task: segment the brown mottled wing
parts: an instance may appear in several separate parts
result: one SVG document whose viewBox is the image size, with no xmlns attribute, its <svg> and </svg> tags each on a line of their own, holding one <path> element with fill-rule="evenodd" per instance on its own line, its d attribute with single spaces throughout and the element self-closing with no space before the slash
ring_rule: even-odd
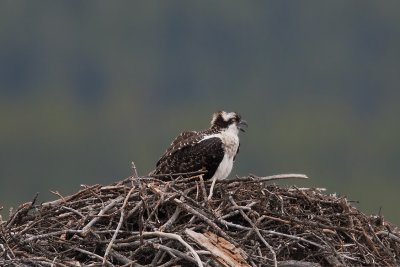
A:
<svg viewBox="0 0 400 267">
<path fill-rule="evenodd" d="M 167 174 L 180 173 L 193 172 L 201 170 L 206 170 L 207 172 L 204 176 L 205 179 L 209 179 L 213 176 L 224 156 L 223 144 L 220 138 L 215 137 L 206 139 L 201 142 L 202 136 L 196 135 L 184 140 L 183 143 L 176 144 L 174 148 L 169 149 L 167 153 L 158 161 L 156 170 L 152 173 L 157 174 Z"/>
<path fill-rule="evenodd" d="M 160 162 L 162 162 L 165 157 L 173 151 L 177 149 L 181 143 L 183 143 L 184 140 L 189 139 L 197 134 L 197 132 L 195 131 L 187 131 L 183 132 L 174 139 L 169 147 L 161 157 L 156 164 L 156 166 L 159 166 Z"/>
</svg>

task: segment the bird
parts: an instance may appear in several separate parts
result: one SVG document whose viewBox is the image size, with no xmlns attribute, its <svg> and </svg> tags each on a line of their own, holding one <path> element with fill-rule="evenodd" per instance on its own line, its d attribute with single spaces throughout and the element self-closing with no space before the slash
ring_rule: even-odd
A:
<svg viewBox="0 0 400 267">
<path fill-rule="evenodd" d="M 240 131 L 244 132 L 248 125 L 237 112 L 218 111 L 213 113 L 210 128 L 198 131 L 184 131 L 175 138 L 165 152 L 156 163 L 156 168 L 148 176 L 154 175 L 163 179 L 171 178 L 175 174 L 182 174 L 183 177 L 190 177 L 189 173 L 204 171 L 203 176 L 203 180 L 213 180 L 208 198 L 211 199 L 214 186 L 216 181 L 225 179 L 229 176 L 240 147 L 239 134 Z"/>
</svg>

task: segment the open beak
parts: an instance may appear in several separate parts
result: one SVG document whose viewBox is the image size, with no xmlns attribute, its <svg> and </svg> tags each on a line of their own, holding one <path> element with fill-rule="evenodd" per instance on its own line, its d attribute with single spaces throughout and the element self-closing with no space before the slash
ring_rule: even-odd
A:
<svg viewBox="0 0 400 267">
<path fill-rule="evenodd" d="M 237 125 L 237 126 L 240 131 L 245 132 L 244 128 L 247 128 L 248 126 L 247 122 L 244 120 L 240 120 Z"/>
</svg>

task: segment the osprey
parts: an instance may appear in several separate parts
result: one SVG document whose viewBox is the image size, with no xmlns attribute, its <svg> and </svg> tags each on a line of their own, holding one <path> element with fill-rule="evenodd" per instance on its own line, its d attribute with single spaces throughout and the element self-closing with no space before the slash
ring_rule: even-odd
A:
<svg viewBox="0 0 400 267">
<path fill-rule="evenodd" d="M 165 175 L 166 178 L 169 174 L 186 173 L 200 171 L 205 171 L 204 179 L 212 179 L 213 182 L 210 191 L 209 199 L 211 197 L 213 188 L 216 180 L 221 180 L 227 178 L 232 169 L 234 161 L 239 150 L 239 131 L 244 131 L 243 127 L 247 127 L 246 121 L 242 120 L 240 115 L 234 112 L 219 111 L 214 113 L 211 122 L 211 128 L 199 131 L 186 131 L 177 136 L 170 146 L 156 164 L 156 169 L 149 174 L 151 175 Z"/>
</svg>

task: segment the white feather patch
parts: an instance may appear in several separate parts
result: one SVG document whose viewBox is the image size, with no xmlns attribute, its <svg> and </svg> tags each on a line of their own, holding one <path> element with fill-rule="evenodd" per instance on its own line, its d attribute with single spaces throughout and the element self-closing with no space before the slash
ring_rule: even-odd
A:
<svg viewBox="0 0 400 267">
<path fill-rule="evenodd" d="M 211 179 L 222 180 L 227 178 L 232 170 L 233 166 L 233 160 L 237 152 L 239 145 L 239 138 L 238 136 L 239 130 L 236 126 L 236 124 L 232 124 L 224 131 L 220 133 L 204 136 L 200 142 L 207 139 L 216 137 L 222 140 L 224 152 L 224 156 L 217 169 L 214 175 Z"/>
</svg>

